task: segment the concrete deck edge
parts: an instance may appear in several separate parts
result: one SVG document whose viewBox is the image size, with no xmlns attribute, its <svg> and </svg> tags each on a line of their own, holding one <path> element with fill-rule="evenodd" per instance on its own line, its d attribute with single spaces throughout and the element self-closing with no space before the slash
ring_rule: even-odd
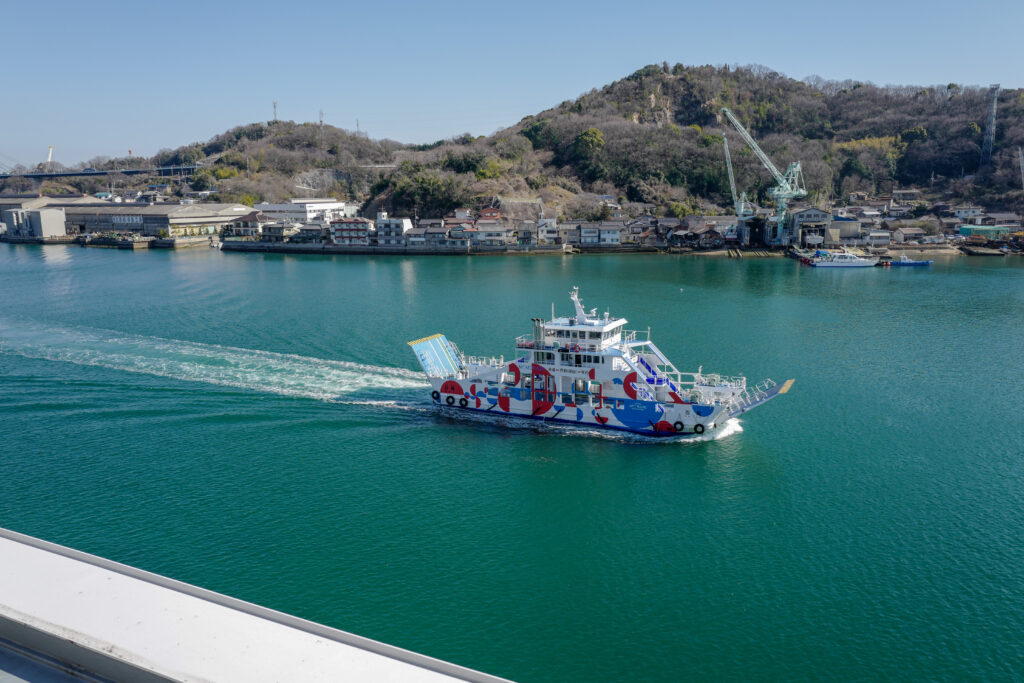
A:
<svg viewBox="0 0 1024 683">
<path fill-rule="evenodd" d="M 0 527 L 0 537 L 5 539 L 199 599 L 284 626 L 460 680 L 485 683 L 508 683 L 506 679 L 484 673 L 277 611 L 163 576 Z M 68 653 L 68 658 L 62 660 L 115 680 L 123 677 L 124 668 L 108 669 L 91 657 L 99 656 L 114 661 L 109 657 L 52 634 L 2 618 L 0 622 L 0 636 L 41 653 L 56 657 L 61 656 L 52 650 L 55 644 L 62 653 Z M 134 674 L 136 680 L 164 681 L 168 679 L 125 662 L 120 662 Z M 84 657 L 86 661 L 81 661 L 75 657 Z M 152 678 L 143 679 L 144 674 Z"/>
</svg>

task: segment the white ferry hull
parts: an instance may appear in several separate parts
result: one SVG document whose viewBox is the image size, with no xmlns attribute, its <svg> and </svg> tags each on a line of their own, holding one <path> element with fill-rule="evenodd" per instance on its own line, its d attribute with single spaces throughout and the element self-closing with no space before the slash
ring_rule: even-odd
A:
<svg viewBox="0 0 1024 683">
<path fill-rule="evenodd" d="M 449 408 L 499 415 L 625 431 L 652 436 L 676 436 L 705 434 L 721 428 L 731 415 L 725 406 L 704 406 L 687 403 L 673 404 L 625 398 L 610 398 L 586 404 L 550 400 L 550 393 L 519 388 L 489 387 L 467 380 L 443 380 L 431 378 L 431 398 L 436 404 Z"/>
</svg>

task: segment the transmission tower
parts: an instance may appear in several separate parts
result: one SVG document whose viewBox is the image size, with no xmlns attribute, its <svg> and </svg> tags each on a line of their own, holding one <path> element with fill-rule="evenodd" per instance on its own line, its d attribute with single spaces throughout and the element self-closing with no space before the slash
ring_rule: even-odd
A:
<svg viewBox="0 0 1024 683">
<path fill-rule="evenodd" d="M 996 113 L 998 93 L 1000 88 L 1000 84 L 994 84 L 990 86 L 989 98 L 990 97 L 988 118 L 983 143 L 979 167 L 979 171 L 991 163 L 994 143 L 996 120 Z"/>
</svg>

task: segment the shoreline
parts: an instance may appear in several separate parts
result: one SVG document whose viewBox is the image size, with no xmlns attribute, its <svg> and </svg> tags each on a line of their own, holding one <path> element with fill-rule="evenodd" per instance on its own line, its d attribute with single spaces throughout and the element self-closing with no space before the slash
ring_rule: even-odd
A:
<svg viewBox="0 0 1024 683">
<path fill-rule="evenodd" d="M 659 254 L 675 256 L 692 256 L 704 258 L 728 258 L 745 259 L 778 258 L 789 256 L 788 250 L 773 249 L 766 247 L 743 249 L 731 247 L 702 250 L 666 246 L 632 245 L 599 246 L 581 245 L 484 246 L 480 245 L 459 248 L 406 246 L 385 247 L 361 245 L 348 246 L 319 243 L 283 243 L 252 241 L 229 241 L 214 242 L 207 238 L 167 238 L 133 242 L 99 239 L 85 243 L 80 238 L 58 237 L 51 238 L 31 237 L 15 237 L 0 235 L 0 243 L 39 245 L 76 245 L 84 247 L 132 250 L 197 248 L 218 246 L 222 251 L 249 253 L 266 253 L 327 255 L 464 256 L 531 256 L 607 254 Z M 971 255 L 959 248 L 944 244 L 940 245 L 914 245 L 907 247 L 893 245 L 887 248 L 888 255 L 964 256 Z"/>
</svg>

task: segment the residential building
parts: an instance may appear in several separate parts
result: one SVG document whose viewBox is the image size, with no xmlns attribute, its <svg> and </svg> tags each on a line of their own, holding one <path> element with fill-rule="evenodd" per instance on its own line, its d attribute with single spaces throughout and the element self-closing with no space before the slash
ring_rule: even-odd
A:
<svg viewBox="0 0 1024 683">
<path fill-rule="evenodd" d="M 280 221 L 264 225 L 262 228 L 261 241 L 270 242 L 285 242 L 291 240 L 289 239 L 298 233 L 302 224 L 284 221 Z"/>
<path fill-rule="evenodd" d="M 626 228 L 620 223 L 612 223 L 599 225 L 599 245 L 617 246 L 621 244 L 621 239 L 622 231 Z"/>
<path fill-rule="evenodd" d="M 538 229 L 536 221 L 528 220 L 520 221 L 514 232 L 516 243 L 521 246 L 532 246 L 538 244 Z"/>
<path fill-rule="evenodd" d="M 1013 228 L 1021 228 L 1022 224 L 1021 216 L 1012 212 L 994 212 L 983 215 L 981 223 L 984 225 L 996 225 L 1005 226 Z"/>
<path fill-rule="evenodd" d="M 262 213 L 254 210 L 244 216 L 238 218 L 225 226 L 222 233 L 226 237 L 253 239 L 259 239 L 264 225 L 272 222 L 269 217 Z"/>
<path fill-rule="evenodd" d="M 317 222 L 301 225 L 296 233 L 290 239 L 291 242 L 307 243 L 321 243 L 327 239 L 330 229 L 328 223 Z"/>
<path fill-rule="evenodd" d="M 898 202 L 911 202 L 919 200 L 921 196 L 921 191 L 917 189 L 897 189 L 893 191 L 893 199 Z"/>
<path fill-rule="evenodd" d="M 477 220 L 475 226 L 478 232 L 479 244 L 487 246 L 505 246 L 510 243 L 513 231 L 506 225 L 500 221 L 495 219 L 481 219 Z"/>
<path fill-rule="evenodd" d="M 264 203 L 256 204 L 254 208 L 262 212 L 275 221 L 288 221 L 306 224 L 319 220 L 328 222 L 335 219 L 347 217 L 354 217 L 358 213 L 359 205 L 352 202 L 339 201 L 332 198 L 294 198 L 282 203 Z"/>
<path fill-rule="evenodd" d="M 374 222 L 368 219 L 359 217 L 335 219 L 330 222 L 330 230 L 331 240 L 335 245 L 350 246 L 369 246 L 371 237 L 374 227 Z"/>
<path fill-rule="evenodd" d="M 886 230 L 872 229 L 863 237 L 865 242 L 868 246 L 877 247 L 888 246 L 891 242 L 892 236 L 890 232 Z"/>
<path fill-rule="evenodd" d="M 440 218 L 425 218 L 419 220 L 417 226 L 419 228 L 426 229 L 440 227 L 444 227 L 444 220 Z"/>
<path fill-rule="evenodd" d="M 953 215 L 958 218 L 963 219 L 982 215 L 985 211 L 980 207 L 968 205 L 966 206 L 959 206 L 952 209 Z"/>
<path fill-rule="evenodd" d="M 466 221 L 448 229 L 447 246 L 461 248 L 467 248 L 474 244 L 478 244 L 478 230 Z"/>
<path fill-rule="evenodd" d="M 901 226 L 892 233 L 893 240 L 897 243 L 903 243 L 913 241 L 918 241 L 926 236 L 927 234 L 925 230 L 919 227 L 907 227 Z"/>
<path fill-rule="evenodd" d="M 551 245 L 556 244 L 558 240 L 558 228 L 557 219 L 551 218 L 540 218 L 537 223 L 537 243 Z"/>
<path fill-rule="evenodd" d="M 501 213 L 499 209 L 490 207 L 480 210 L 478 218 L 484 220 L 501 220 Z"/>
<path fill-rule="evenodd" d="M 435 225 L 425 229 L 425 241 L 427 246 L 434 247 L 442 247 L 447 246 L 448 234 L 448 229 L 442 225 Z"/>
<path fill-rule="evenodd" d="M 581 246 L 595 246 L 600 244 L 600 225 L 596 223 L 584 223 L 579 225 L 579 242 Z"/>
<path fill-rule="evenodd" d="M 406 242 L 405 237 L 406 233 L 412 229 L 412 221 L 408 218 L 403 218 L 389 217 L 386 212 L 379 212 L 377 215 L 376 225 L 377 241 L 378 246 L 385 247 L 404 246 Z"/>
<path fill-rule="evenodd" d="M 557 240 L 559 244 L 567 245 L 576 245 L 580 244 L 580 223 L 571 223 L 561 224 L 557 226 L 557 230 L 558 236 Z"/>
<path fill-rule="evenodd" d="M 472 221 L 472 212 L 470 208 L 456 208 L 454 212 L 454 217 L 460 221 Z"/>
<path fill-rule="evenodd" d="M 426 246 L 426 228 L 413 228 L 407 231 L 406 231 L 404 236 L 406 245 L 410 247 L 422 247 Z"/>
</svg>

